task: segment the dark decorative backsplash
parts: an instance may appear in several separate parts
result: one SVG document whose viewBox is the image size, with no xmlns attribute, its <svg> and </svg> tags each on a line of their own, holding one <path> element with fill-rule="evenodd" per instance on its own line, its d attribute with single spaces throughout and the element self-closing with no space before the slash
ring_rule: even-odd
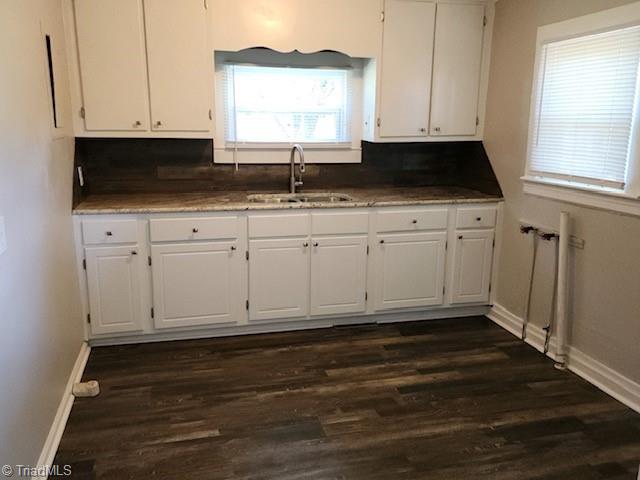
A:
<svg viewBox="0 0 640 480">
<path fill-rule="evenodd" d="M 218 191 L 223 190 L 274 191 L 284 190 L 288 187 L 289 165 L 241 165 L 236 172 L 234 165 L 213 164 L 213 144 L 211 140 L 191 139 L 118 139 L 76 138 L 75 166 L 82 165 L 85 184 L 81 189 L 78 182 L 74 183 L 74 203 L 90 194 L 127 193 L 172 193 Z M 406 187 L 411 186 L 461 186 L 490 194 L 501 195 L 501 191 L 481 142 L 381 143 L 362 142 L 362 164 L 308 164 L 304 179 L 304 188 L 312 189 L 354 188 L 372 186 Z"/>
</svg>

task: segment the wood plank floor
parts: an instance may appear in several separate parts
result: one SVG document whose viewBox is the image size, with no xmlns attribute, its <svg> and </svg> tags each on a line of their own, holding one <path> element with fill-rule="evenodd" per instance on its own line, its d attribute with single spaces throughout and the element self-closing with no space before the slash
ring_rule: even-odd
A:
<svg viewBox="0 0 640 480">
<path fill-rule="evenodd" d="M 75 479 L 340 479 L 498 479 L 636 480 L 640 458 L 640 416 L 571 373 L 557 371 L 549 360 L 485 318 L 477 317 L 377 326 L 362 326 L 262 335 L 101 348 L 93 349 L 83 378 L 100 380 L 102 393 L 94 399 L 76 399 L 55 463 L 71 465 Z"/>
</svg>

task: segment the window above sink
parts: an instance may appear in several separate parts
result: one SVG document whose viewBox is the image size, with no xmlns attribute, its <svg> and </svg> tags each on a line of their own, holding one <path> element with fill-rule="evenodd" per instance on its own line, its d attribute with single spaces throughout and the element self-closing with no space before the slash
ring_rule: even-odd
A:
<svg viewBox="0 0 640 480">
<path fill-rule="evenodd" d="M 225 145 L 289 145 L 293 142 L 308 145 L 349 147 L 351 135 L 351 86 L 352 80 L 349 68 L 324 68 L 280 67 L 234 64 L 224 66 L 225 83 Z"/>
<path fill-rule="evenodd" d="M 257 164 L 288 163 L 288 152 L 295 143 L 303 144 L 308 163 L 359 163 L 361 159 L 361 141 L 363 137 L 364 69 L 376 68 L 374 60 L 354 58 L 338 52 L 319 52 L 305 55 L 299 52 L 282 53 L 263 48 L 255 48 L 236 52 L 216 52 L 216 137 L 214 161 L 218 163 Z"/>
</svg>

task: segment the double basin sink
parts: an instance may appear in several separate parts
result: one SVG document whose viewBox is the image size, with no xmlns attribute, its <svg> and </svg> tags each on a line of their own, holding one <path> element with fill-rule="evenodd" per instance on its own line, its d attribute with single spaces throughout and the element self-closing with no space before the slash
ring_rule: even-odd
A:
<svg viewBox="0 0 640 480">
<path fill-rule="evenodd" d="M 270 194 L 250 194 L 247 198 L 250 203 L 312 203 L 336 203 L 353 201 L 352 197 L 346 194 L 340 193 L 329 192 L 327 193 L 302 193 Z"/>
</svg>

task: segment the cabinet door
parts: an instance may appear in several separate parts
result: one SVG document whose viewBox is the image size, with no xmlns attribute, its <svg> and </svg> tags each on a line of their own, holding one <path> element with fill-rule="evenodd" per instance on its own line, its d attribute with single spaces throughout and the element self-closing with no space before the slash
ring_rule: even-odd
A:
<svg viewBox="0 0 640 480">
<path fill-rule="evenodd" d="M 86 266 L 88 286 L 91 330 L 93 334 L 109 334 L 141 330 L 140 270 L 141 262 L 136 247 L 91 247 L 85 249 Z"/>
<path fill-rule="evenodd" d="M 152 257 L 154 312 L 155 328 L 162 328 L 216 324 L 232 324 L 240 320 L 244 300 L 241 278 L 242 255 L 237 252 L 236 241 L 203 243 L 158 245 L 151 245 Z"/>
<path fill-rule="evenodd" d="M 309 240 L 301 238 L 291 239 L 250 240 L 249 279 L 249 319 L 254 320 L 259 320 L 301 317 L 307 316 L 309 312 Z"/>
<path fill-rule="evenodd" d="M 213 85 L 213 50 L 209 48 L 208 32 L 209 26 L 207 11 L 203 0 L 144 0 L 151 110 L 151 126 L 153 130 L 164 131 L 210 131 L 211 120 L 209 116 Z"/>
<path fill-rule="evenodd" d="M 377 310 L 438 305 L 443 304 L 443 295 L 446 249 L 446 232 L 381 235 L 377 236 L 376 269 L 376 280 L 377 284 L 376 303 Z"/>
<path fill-rule="evenodd" d="M 489 298 L 489 290 L 493 249 L 494 230 L 484 230 L 482 231 L 457 231 L 454 255 L 454 263 L 453 282 L 451 303 L 470 303 L 487 302 Z"/>
<path fill-rule="evenodd" d="M 383 137 L 414 137 L 427 135 L 431 92 L 431 84 L 433 49 L 434 25 L 436 8 L 435 3 L 413 0 L 386 0 L 383 39 L 379 118 L 380 122 L 379 135 Z"/>
<path fill-rule="evenodd" d="M 75 9 L 82 93 L 85 112 L 85 129 L 95 131 L 133 131 L 148 130 L 149 117 L 147 85 L 143 15 L 141 0 L 75 0 Z"/>
<path fill-rule="evenodd" d="M 367 236 L 356 236 L 352 237 L 324 238 L 312 238 L 311 268 L 311 315 L 323 315 L 364 312 L 365 308 L 367 250 Z"/>
<path fill-rule="evenodd" d="M 484 5 L 438 3 L 437 11 L 433 69 L 433 76 L 430 131 L 431 135 L 476 135 L 477 119 L 484 24 Z"/>
</svg>

